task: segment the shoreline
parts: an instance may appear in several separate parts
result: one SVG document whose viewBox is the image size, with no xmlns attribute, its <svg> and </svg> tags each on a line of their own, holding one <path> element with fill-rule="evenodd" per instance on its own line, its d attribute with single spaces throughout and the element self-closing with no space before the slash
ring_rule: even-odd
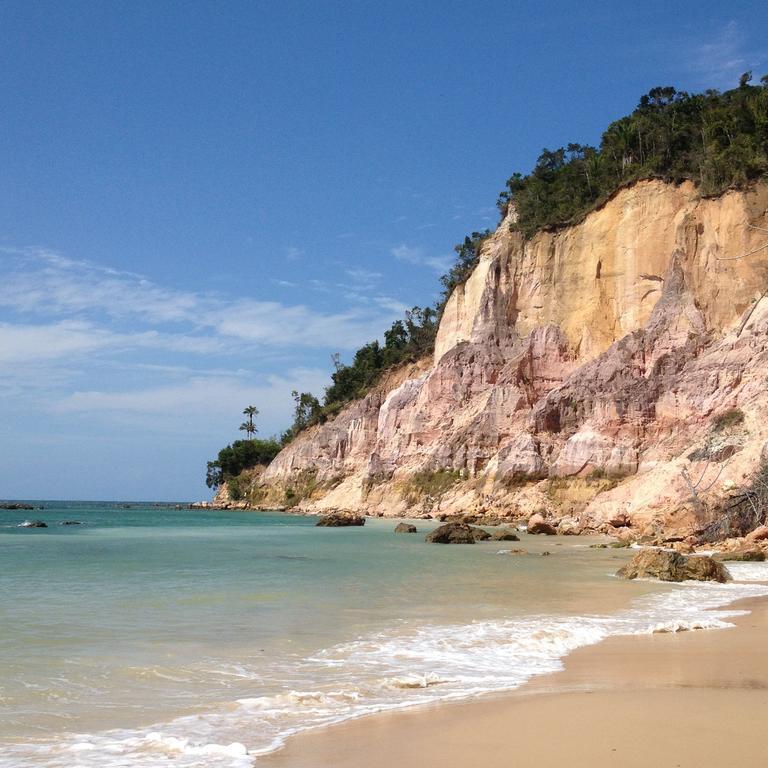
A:
<svg viewBox="0 0 768 768">
<path fill-rule="evenodd" d="M 451 768 L 506 768 L 511 764 L 523 766 L 585 768 L 632 768 L 653 764 L 683 768 L 705 765 L 752 765 L 764 749 L 764 714 L 768 709 L 768 654 L 763 653 L 768 630 L 768 596 L 740 599 L 728 605 L 727 610 L 750 612 L 730 619 L 734 628 L 612 637 L 569 653 L 562 671 L 534 677 L 516 690 L 380 713 L 296 734 L 278 751 L 257 757 L 253 765 L 269 768 L 353 768 L 365 763 L 366 768 L 415 768 L 438 764 Z"/>
</svg>

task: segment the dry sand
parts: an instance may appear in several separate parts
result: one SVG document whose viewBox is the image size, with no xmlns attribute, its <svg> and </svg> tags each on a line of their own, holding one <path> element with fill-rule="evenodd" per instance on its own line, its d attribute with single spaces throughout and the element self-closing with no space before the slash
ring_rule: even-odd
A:
<svg viewBox="0 0 768 768">
<path fill-rule="evenodd" d="M 625 768 L 755 768 L 768 765 L 768 598 L 735 604 L 752 612 L 734 620 L 738 628 L 610 639 L 598 645 L 580 649 L 567 658 L 565 671 L 535 679 L 514 693 L 369 717 L 294 737 L 283 750 L 256 761 L 259 768 L 514 768 L 601 768 L 605 766 Z"/>
</svg>

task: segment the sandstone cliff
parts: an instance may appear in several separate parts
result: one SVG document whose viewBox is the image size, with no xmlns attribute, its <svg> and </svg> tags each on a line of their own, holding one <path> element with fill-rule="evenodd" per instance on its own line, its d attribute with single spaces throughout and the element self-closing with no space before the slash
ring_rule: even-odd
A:
<svg viewBox="0 0 768 768">
<path fill-rule="evenodd" d="M 260 478 L 259 497 L 269 503 L 297 500 L 306 511 L 338 507 L 382 515 L 479 513 L 522 518 L 537 509 L 560 521 L 561 530 L 603 529 L 627 534 L 700 533 L 722 512 L 726 498 L 750 482 L 757 469 L 768 433 L 768 297 L 768 249 L 757 250 L 768 241 L 768 187 L 728 193 L 716 199 L 700 199 L 691 183 L 678 186 L 646 180 L 622 190 L 580 224 L 525 240 L 504 221 L 483 247 L 480 262 L 467 282 L 452 294 L 441 321 L 433 360 L 393 373 L 366 397 L 348 406 L 333 421 L 304 432 L 279 455 Z"/>
</svg>

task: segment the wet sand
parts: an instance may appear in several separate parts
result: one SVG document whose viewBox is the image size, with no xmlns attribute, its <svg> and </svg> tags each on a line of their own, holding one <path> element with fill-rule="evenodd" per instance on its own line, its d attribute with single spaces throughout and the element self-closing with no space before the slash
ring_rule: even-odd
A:
<svg viewBox="0 0 768 768">
<path fill-rule="evenodd" d="M 768 765 L 768 750 L 765 739 L 768 716 L 768 598 L 738 602 L 732 607 L 752 611 L 749 615 L 732 619 L 737 628 L 609 639 L 601 644 L 580 649 L 566 659 L 564 671 L 534 679 L 515 692 L 462 702 L 369 717 L 293 737 L 283 750 L 257 760 L 258 768 L 481 768 L 587 768 L 648 768 L 729 768 Z"/>
</svg>

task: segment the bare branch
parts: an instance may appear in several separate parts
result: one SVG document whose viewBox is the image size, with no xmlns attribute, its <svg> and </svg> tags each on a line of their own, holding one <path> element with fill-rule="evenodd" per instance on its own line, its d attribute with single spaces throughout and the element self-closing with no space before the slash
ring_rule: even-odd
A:
<svg viewBox="0 0 768 768">
<path fill-rule="evenodd" d="M 719 261 L 729 261 L 738 260 L 754 254 L 767 248 L 768 248 L 768 243 L 767 243 L 751 251 L 741 255 L 733 257 L 714 257 Z"/>
</svg>

